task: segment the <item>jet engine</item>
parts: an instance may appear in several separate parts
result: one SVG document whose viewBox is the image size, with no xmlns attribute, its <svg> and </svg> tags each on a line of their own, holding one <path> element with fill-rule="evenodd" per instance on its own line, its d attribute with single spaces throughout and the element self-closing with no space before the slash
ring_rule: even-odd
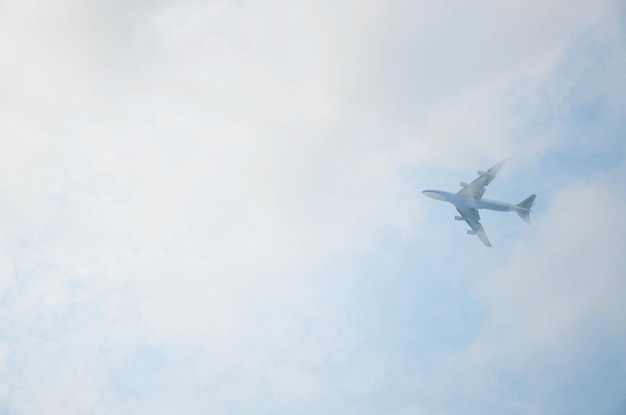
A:
<svg viewBox="0 0 626 415">
<path fill-rule="evenodd" d="M 472 230 L 467 230 L 467 234 L 470 235 L 476 235 L 476 231 Z"/>
<path fill-rule="evenodd" d="M 483 176 L 489 174 L 485 172 L 486 171 L 478 170 L 477 174 L 480 176 Z"/>
<path fill-rule="evenodd" d="M 454 219 L 458 221 L 466 220 L 462 217 L 457 215 L 458 216 L 454 216 Z"/>
<path fill-rule="evenodd" d="M 468 187 L 469 185 L 468 183 L 464 182 L 460 182 L 460 186 L 464 188 Z"/>
</svg>

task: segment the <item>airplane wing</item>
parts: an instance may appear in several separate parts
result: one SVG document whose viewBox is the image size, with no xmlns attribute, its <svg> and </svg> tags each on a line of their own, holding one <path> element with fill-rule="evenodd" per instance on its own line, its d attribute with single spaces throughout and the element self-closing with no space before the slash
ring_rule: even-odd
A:
<svg viewBox="0 0 626 415">
<path fill-rule="evenodd" d="M 473 234 L 479 237 L 483 244 L 489 247 L 493 246 L 489 242 L 483 227 L 480 222 L 480 216 L 478 210 L 473 208 L 461 207 L 457 207 L 457 211 L 461 214 L 461 219 L 466 221 L 469 226 L 470 226 L 471 230 L 468 230 L 468 234 Z"/>
<path fill-rule="evenodd" d="M 462 189 L 456 194 L 472 197 L 476 199 L 481 199 L 486 190 L 486 186 L 492 182 L 499 170 L 503 167 L 507 160 L 506 159 L 499 162 L 485 172 L 486 171 L 478 171 L 479 178 L 477 178 L 469 184 L 461 183 Z"/>
</svg>

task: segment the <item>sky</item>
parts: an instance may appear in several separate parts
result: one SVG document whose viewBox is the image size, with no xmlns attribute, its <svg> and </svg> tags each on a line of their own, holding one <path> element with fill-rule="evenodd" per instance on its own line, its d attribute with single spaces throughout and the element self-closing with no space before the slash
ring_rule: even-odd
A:
<svg viewBox="0 0 626 415">
<path fill-rule="evenodd" d="M 574 1 L 343 0 L 339 1 L 251 0 L 58 0 L 0 0 L 0 381 L 0 415 L 71 414 L 381 414 L 398 415 L 513 414 L 626 414 L 626 120 L 626 6 L 620 0 Z M 530 227 L 512 213 L 484 212 L 481 219 L 494 248 L 486 248 L 456 220 L 454 207 L 422 196 L 423 188 L 454 191 L 503 158 L 510 159 L 486 191 L 486 197 L 516 203 L 537 193 Z"/>
</svg>

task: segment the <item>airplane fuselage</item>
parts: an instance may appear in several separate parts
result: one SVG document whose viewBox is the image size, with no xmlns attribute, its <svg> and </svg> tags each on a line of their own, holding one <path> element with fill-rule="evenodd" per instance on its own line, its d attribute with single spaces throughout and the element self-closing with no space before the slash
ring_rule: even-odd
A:
<svg viewBox="0 0 626 415">
<path fill-rule="evenodd" d="M 485 209 L 497 211 L 505 211 L 526 212 L 530 210 L 508 203 L 484 198 L 478 199 L 471 197 L 460 195 L 438 190 L 424 190 L 422 193 L 427 196 L 437 200 L 445 201 L 459 207 L 464 207 L 478 209 Z"/>
<path fill-rule="evenodd" d="M 424 190 L 422 193 L 427 196 L 434 199 L 450 203 L 455 206 L 458 213 L 460 213 L 453 218 L 458 221 L 465 221 L 471 229 L 467 231 L 468 234 L 477 236 L 483 244 L 489 247 L 492 246 L 481 223 L 480 215 L 478 209 L 484 209 L 505 212 L 516 212 L 526 224 L 530 224 L 530 212 L 536 197 L 534 193 L 519 203 L 515 204 L 483 198 L 486 188 L 494 179 L 506 160 L 502 160 L 486 171 L 479 170 L 477 173 L 479 177 L 475 179 L 470 183 L 460 182 L 461 189 L 456 193 L 452 193 L 439 190 Z"/>
</svg>

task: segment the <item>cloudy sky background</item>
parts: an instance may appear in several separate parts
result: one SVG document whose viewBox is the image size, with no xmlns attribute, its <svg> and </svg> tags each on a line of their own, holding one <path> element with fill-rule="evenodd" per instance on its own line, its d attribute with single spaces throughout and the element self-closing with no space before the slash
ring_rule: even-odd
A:
<svg viewBox="0 0 626 415">
<path fill-rule="evenodd" d="M 626 414 L 626 178 L 626 9 L 621 1 L 338 1 L 79 1 L 4 0 L 0 10 L 0 414 L 377 414 L 410 415 L 473 414 Z M 483 213 L 483 223 L 495 248 L 487 249 L 454 219 L 454 208 L 421 196 L 423 188 L 454 189 L 505 156 L 511 159 L 488 189 L 487 197 L 514 202 L 538 193 L 530 228 L 512 214 Z"/>
</svg>

